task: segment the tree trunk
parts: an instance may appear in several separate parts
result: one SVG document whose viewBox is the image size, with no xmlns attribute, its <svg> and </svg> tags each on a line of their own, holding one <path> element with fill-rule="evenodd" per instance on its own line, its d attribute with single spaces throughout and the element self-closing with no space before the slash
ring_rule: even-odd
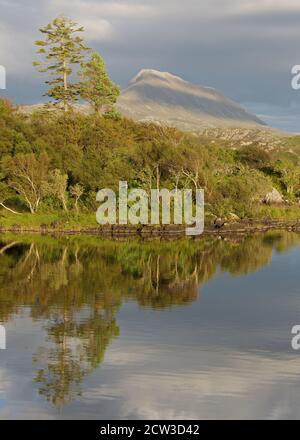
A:
<svg viewBox="0 0 300 440">
<path fill-rule="evenodd" d="M 68 89 L 68 82 L 66 68 L 67 70 L 67 65 L 65 60 L 64 59 L 63 66 L 63 73 L 64 91 L 66 92 Z M 67 104 L 66 93 L 65 92 L 64 98 L 64 112 L 67 112 L 68 109 Z"/>
<path fill-rule="evenodd" d="M 22 213 L 17 212 L 10 208 L 6 206 L 5 205 L 5 204 L 1 202 L 0 205 L 1 206 L 5 209 L 15 214 L 19 214 L 18 215 Z"/>
<path fill-rule="evenodd" d="M 157 165 L 156 168 L 156 173 L 157 187 L 158 192 L 160 188 L 160 174 L 159 165 Z"/>
<path fill-rule="evenodd" d="M 68 212 L 68 209 L 66 201 L 64 196 L 61 198 L 62 202 L 64 211 Z"/>
</svg>

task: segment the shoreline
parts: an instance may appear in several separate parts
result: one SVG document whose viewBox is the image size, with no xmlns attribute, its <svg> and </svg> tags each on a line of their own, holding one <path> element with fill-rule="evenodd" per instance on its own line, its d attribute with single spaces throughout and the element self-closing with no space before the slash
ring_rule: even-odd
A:
<svg viewBox="0 0 300 440">
<path fill-rule="evenodd" d="M 60 235 L 95 235 L 108 238 L 129 237 L 154 238 L 187 238 L 198 239 L 209 236 L 218 236 L 223 237 L 233 235 L 245 235 L 253 233 L 263 233 L 272 230 L 284 230 L 292 232 L 300 232 L 300 220 L 294 221 L 287 221 L 267 220 L 261 221 L 251 220 L 239 221 L 241 222 L 227 223 L 220 227 L 213 225 L 205 226 L 203 234 L 188 236 L 186 234 L 186 226 L 168 225 L 163 226 L 119 225 L 110 225 L 91 227 L 72 228 L 35 227 L 17 225 L 6 227 L 0 227 L 0 234 L 10 233 L 23 234 Z"/>
</svg>

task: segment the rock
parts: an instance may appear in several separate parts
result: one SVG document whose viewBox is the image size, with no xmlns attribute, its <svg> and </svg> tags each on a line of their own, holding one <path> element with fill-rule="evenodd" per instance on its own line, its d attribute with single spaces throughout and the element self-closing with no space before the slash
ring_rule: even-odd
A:
<svg viewBox="0 0 300 440">
<path fill-rule="evenodd" d="M 224 127 L 222 128 L 213 128 L 199 129 L 202 135 L 211 139 L 217 140 L 219 139 L 227 141 L 233 149 L 238 148 L 242 145 L 247 146 L 255 145 L 263 147 L 263 149 L 267 151 L 271 151 L 281 146 L 283 134 L 279 131 L 272 129 L 268 127 L 258 129 L 252 128 L 228 128 Z"/>
<path fill-rule="evenodd" d="M 279 204 L 284 202 L 283 198 L 281 194 L 277 189 L 273 188 L 272 191 L 267 194 L 266 195 L 263 199 L 263 203 L 268 204 Z"/>
<path fill-rule="evenodd" d="M 225 220 L 224 220 L 220 218 L 216 218 L 214 221 L 214 224 L 215 228 L 219 229 L 223 227 L 225 224 Z"/>
<path fill-rule="evenodd" d="M 233 213 L 229 213 L 228 217 L 228 221 L 231 222 L 239 222 L 241 219 L 237 215 Z"/>
</svg>

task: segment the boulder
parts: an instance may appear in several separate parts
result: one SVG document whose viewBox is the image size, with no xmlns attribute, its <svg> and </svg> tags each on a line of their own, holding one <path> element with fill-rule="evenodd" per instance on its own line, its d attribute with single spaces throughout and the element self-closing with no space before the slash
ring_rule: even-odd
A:
<svg viewBox="0 0 300 440">
<path fill-rule="evenodd" d="M 283 198 L 281 194 L 277 189 L 273 188 L 271 192 L 267 193 L 265 197 L 263 199 L 263 203 L 268 204 L 280 204 L 284 202 Z"/>
<path fill-rule="evenodd" d="M 229 212 L 228 218 L 227 218 L 229 222 L 236 223 L 234 222 L 239 222 L 241 220 L 239 216 L 231 212 L 230 214 Z"/>
</svg>

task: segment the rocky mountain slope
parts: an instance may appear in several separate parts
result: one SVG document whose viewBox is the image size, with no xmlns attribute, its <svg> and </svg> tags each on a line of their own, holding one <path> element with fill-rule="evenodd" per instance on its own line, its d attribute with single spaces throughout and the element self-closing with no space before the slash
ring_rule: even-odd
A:
<svg viewBox="0 0 300 440">
<path fill-rule="evenodd" d="M 263 128 L 266 124 L 254 115 L 247 112 L 242 107 L 213 88 L 197 86 L 169 73 L 148 69 L 143 69 L 132 80 L 129 85 L 122 93 L 118 101 L 118 108 L 121 113 L 136 120 L 145 121 L 160 122 L 186 130 L 202 130 L 207 128 L 222 127 L 258 127 Z"/>
</svg>

